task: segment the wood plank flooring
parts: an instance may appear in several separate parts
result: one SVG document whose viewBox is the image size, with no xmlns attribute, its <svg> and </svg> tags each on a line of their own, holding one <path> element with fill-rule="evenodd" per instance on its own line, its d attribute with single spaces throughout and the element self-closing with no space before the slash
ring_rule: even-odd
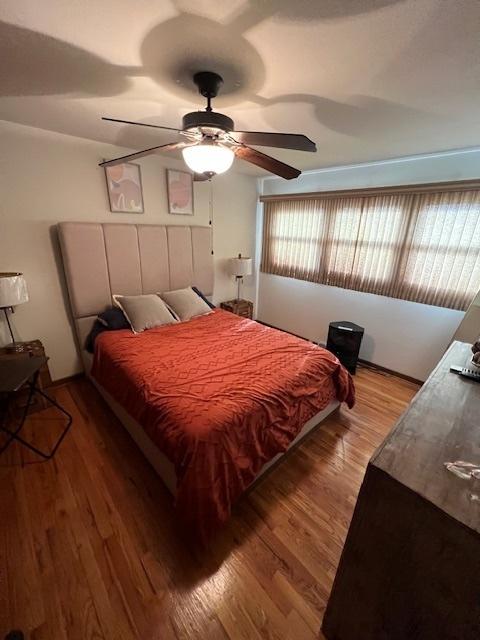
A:
<svg viewBox="0 0 480 640">
<path fill-rule="evenodd" d="M 239 503 L 231 520 L 207 554 L 193 554 L 183 543 L 175 521 L 169 493 L 93 387 L 82 378 L 54 390 L 57 398 L 74 416 L 74 424 L 52 462 L 36 462 L 34 455 L 13 445 L 0 458 L 0 639 L 12 628 L 22 629 L 31 640 L 132 640 L 179 640 L 190 639 L 227 640 L 310 640 L 321 637 L 320 625 L 367 461 L 419 387 L 399 378 L 362 368 L 356 376 L 357 404 L 353 411 L 343 408 L 332 415 Z M 46 447 L 62 424 L 48 410 L 32 415 L 24 433 Z"/>
</svg>

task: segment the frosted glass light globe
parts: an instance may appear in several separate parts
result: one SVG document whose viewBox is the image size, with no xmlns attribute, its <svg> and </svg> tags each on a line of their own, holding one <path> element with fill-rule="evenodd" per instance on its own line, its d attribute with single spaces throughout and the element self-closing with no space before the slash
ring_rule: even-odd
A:
<svg viewBox="0 0 480 640">
<path fill-rule="evenodd" d="M 231 167 L 234 159 L 234 153 L 230 148 L 214 144 L 198 144 L 198 145 L 186 147 L 182 150 L 183 157 L 188 167 L 196 173 L 207 173 L 218 174 L 223 173 Z"/>
</svg>

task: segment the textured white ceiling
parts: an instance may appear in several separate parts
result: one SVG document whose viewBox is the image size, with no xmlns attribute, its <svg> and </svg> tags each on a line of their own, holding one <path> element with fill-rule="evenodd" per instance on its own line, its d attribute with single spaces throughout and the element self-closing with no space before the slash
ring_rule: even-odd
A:
<svg viewBox="0 0 480 640">
<path fill-rule="evenodd" d="M 318 154 L 272 150 L 265 151 L 302 169 L 375 160 L 480 145 L 480 0 L 179 0 L 175 1 L 129 0 L 1 0 L 0 15 L 0 118 L 43 128 L 137 149 L 171 141 L 168 133 L 102 122 L 101 115 L 178 127 L 184 113 L 204 106 L 191 80 L 192 72 L 209 69 L 223 74 L 226 86 L 213 107 L 233 117 L 238 129 L 305 133 L 317 143 Z M 238 169 L 249 171 L 249 166 L 237 160 Z"/>
</svg>

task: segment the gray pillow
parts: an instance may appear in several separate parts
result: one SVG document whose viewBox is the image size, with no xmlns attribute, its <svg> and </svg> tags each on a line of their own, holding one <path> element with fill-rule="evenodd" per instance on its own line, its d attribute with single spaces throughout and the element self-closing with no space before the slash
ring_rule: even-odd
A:
<svg viewBox="0 0 480 640">
<path fill-rule="evenodd" d="M 188 320 L 193 317 L 211 312 L 211 308 L 209 306 L 199 295 L 195 293 L 191 287 L 168 292 L 160 294 L 162 298 L 178 317 L 182 321 Z"/>
<path fill-rule="evenodd" d="M 177 322 L 170 312 L 165 303 L 155 294 L 146 294 L 148 295 L 129 296 L 113 295 L 114 303 L 121 308 L 131 327 L 134 332 L 138 333 L 148 329 Z"/>
</svg>

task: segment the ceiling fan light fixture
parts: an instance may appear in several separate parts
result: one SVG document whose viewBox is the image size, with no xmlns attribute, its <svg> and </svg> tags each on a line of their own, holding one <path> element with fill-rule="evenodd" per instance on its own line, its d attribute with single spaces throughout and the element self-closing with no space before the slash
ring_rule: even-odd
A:
<svg viewBox="0 0 480 640">
<path fill-rule="evenodd" d="M 224 81 L 217 73 L 210 71 L 200 71 L 193 76 L 193 81 L 197 86 L 201 95 L 207 99 L 206 109 L 187 113 L 183 116 L 181 129 L 112 118 L 103 118 L 106 120 L 125 124 L 143 126 L 172 131 L 183 136 L 186 140 L 152 147 L 124 156 L 101 162 L 100 166 L 107 167 L 125 163 L 130 160 L 150 155 L 158 152 L 182 150 L 184 161 L 195 174 L 195 180 L 207 180 L 216 174 L 224 173 L 231 167 L 234 157 L 259 167 L 282 178 L 289 180 L 299 177 L 301 171 L 271 156 L 252 148 L 256 146 L 313 152 L 317 151 L 315 143 L 303 134 L 271 132 L 245 131 L 237 131 L 232 119 L 224 114 L 213 111 L 211 102 L 217 95 Z"/>
<path fill-rule="evenodd" d="M 220 174 L 226 172 L 232 165 L 234 158 L 234 153 L 230 148 L 218 144 L 205 143 L 186 147 L 182 151 L 183 157 L 186 164 L 193 172 L 203 174 Z"/>
</svg>

